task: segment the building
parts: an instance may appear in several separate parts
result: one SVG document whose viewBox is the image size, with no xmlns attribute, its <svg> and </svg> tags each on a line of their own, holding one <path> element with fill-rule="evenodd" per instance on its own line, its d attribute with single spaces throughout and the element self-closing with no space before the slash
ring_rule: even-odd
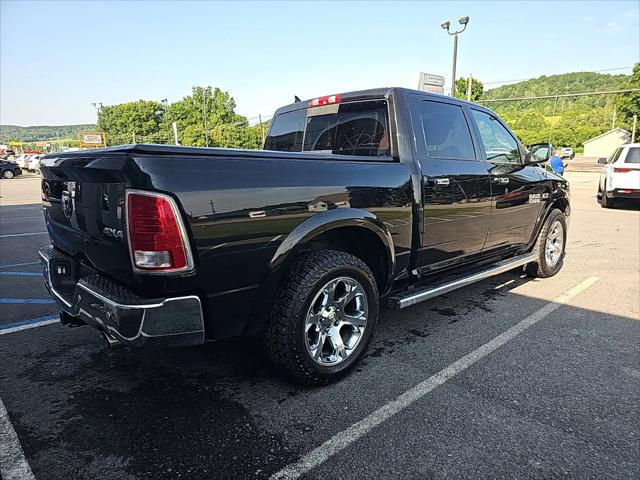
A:
<svg viewBox="0 0 640 480">
<path fill-rule="evenodd" d="M 624 129 L 620 128 L 616 128 L 588 140 L 583 143 L 584 147 L 583 157 L 608 158 L 618 146 L 630 142 L 631 138 L 631 133 Z"/>
</svg>

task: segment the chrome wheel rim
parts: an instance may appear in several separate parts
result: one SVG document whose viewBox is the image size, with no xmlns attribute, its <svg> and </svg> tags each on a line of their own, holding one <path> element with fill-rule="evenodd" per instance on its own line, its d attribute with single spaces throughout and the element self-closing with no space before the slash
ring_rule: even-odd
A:
<svg viewBox="0 0 640 480">
<path fill-rule="evenodd" d="M 552 224 L 547 237 L 545 248 L 545 257 L 548 266 L 553 267 L 558 263 L 563 253 L 564 240 L 563 225 L 557 220 Z"/>
<path fill-rule="evenodd" d="M 314 362 L 324 366 L 333 366 L 342 363 L 354 352 L 360 343 L 366 328 L 368 313 L 368 304 L 366 292 L 361 284 L 355 279 L 348 277 L 339 277 L 328 282 L 321 288 L 315 296 L 307 312 L 305 320 L 305 344 L 308 352 Z"/>
</svg>

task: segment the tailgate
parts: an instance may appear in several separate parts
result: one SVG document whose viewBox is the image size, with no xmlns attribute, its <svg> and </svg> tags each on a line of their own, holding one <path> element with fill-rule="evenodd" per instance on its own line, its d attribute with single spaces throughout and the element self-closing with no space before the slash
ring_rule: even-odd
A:
<svg viewBox="0 0 640 480">
<path fill-rule="evenodd" d="M 125 183 L 123 175 L 123 166 L 126 159 L 125 154 L 92 154 L 87 152 L 86 156 L 76 154 L 69 157 L 48 157 L 42 169 L 42 199 L 47 227 L 52 244 L 87 265 L 116 279 L 126 283 L 132 283 L 132 268 L 124 231 L 124 199 Z"/>
</svg>

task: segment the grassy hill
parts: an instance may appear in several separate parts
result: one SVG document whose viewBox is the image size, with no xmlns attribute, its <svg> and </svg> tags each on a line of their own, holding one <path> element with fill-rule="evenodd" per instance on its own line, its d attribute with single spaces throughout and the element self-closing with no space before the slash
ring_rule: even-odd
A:
<svg viewBox="0 0 640 480">
<path fill-rule="evenodd" d="M 12 125 L 0 125 L 0 143 L 4 144 L 11 141 L 18 142 L 31 142 L 48 140 L 52 140 L 58 138 L 66 138 L 77 139 L 79 131 L 91 130 L 95 130 L 96 124 L 83 124 L 81 125 L 45 126 L 32 126 L 24 127 Z"/>
<path fill-rule="evenodd" d="M 565 74 L 541 77 L 513 84 L 505 85 L 483 92 L 482 100 L 550 95 L 581 92 L 591 92 L 622 89 L 629 80 L 631 76 L 623 75 L 613 75 L 590 72 L 577 72 Z M 597 96 L 563 97 L 559 98 L 557 107 L 558 111 L 573 109 L 586 110 L 592 108 L 604 107 L 612 103 L 614 96 Z M 538 99 L 536 100 L 525 100 L 514 102 L 494 102 L 486 103 L 494 109 L 510 109 L 525 110 L 529 108 L 533 108 L 548 116 L 552 115 L 554 99 Z"/>
<path fill-rule="evenodd" d="M 627 75 L 614 75 L 589 72 L 575 72 L 559 75 L 545 76 L 495 88 L 484 92 L 479 102 L 495 111 L 506 120 L 523 142 L 527 144 L 546 141 L 550 136 L 553 144 L 578 148 L 585 141 L 611 128 L 617 95 L 595 95 L 571 97 L 559 97 L 554 111 L 554 98 L 496 102 L 486 101 L 507 98 L 516 98 L 584 92 L 600 92 L 627 88 L 631 77 Z M 629 128 L 618 119 L 616 126 Z"/>
</svg>

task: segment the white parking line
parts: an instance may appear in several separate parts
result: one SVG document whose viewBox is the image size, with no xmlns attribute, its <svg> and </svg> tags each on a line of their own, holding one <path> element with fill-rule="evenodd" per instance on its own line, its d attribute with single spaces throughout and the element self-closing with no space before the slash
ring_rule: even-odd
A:
<svg viewBox="0 0 640 480">
<path fill-rule="evenodd" d="M 28 233 L 12 234 L 0 235 L 0 238 L 15 237 L 25 236 L 40 235 L 48 234 L 48 232 L 46 231 L 43 231 L 39 232 L 32 232 Z"/>
<path fill-rule="evenodd" d="M 0 398 L 0 477 L 4 480 L 35 480 L 33 473 L 27 461 L 15 431 L 11 423 L 6 408 Z"/>
<path fill-rule="evenodd" d="M 26 263 L 18 263 L 14 264 L 0 265 L 0 268 L 9 268 L 34 265 L 40 264 L 40 262 L 28 262 Z"/>
<path fill-rule="evenodd" d="M 366 435 L 377 426 L 400 412 L 436 388 L 463 371 L 545 318 L 572 298 L 594 285 L 600 279 L 597 277 L 589 277 L 537 311 L 524 319 L 493 339 L 402 394 L 394 400 L 384 405 L 367 416 L 346 429 L 336 434 L 320 446 L 306 454 L 296 463 L 287 466 L 271 476 L 271 480 L 282 479 L 295 479 L 299 478 Z"/>
<path fill-rule="evenodd" d="M 37 215 L 37 216 L 17 217 L 4 217 L 0 216 L 0 221 L 13 221 L 29 219 L 44 219 L 43 215 Z"/>
<path fill-rule="evenodd" d="M 6 324 L 0 324 L 0 336 L 16 332 L 35 328 L 60 322 L 59 314 L 42 317 Z"/>
</svg>

